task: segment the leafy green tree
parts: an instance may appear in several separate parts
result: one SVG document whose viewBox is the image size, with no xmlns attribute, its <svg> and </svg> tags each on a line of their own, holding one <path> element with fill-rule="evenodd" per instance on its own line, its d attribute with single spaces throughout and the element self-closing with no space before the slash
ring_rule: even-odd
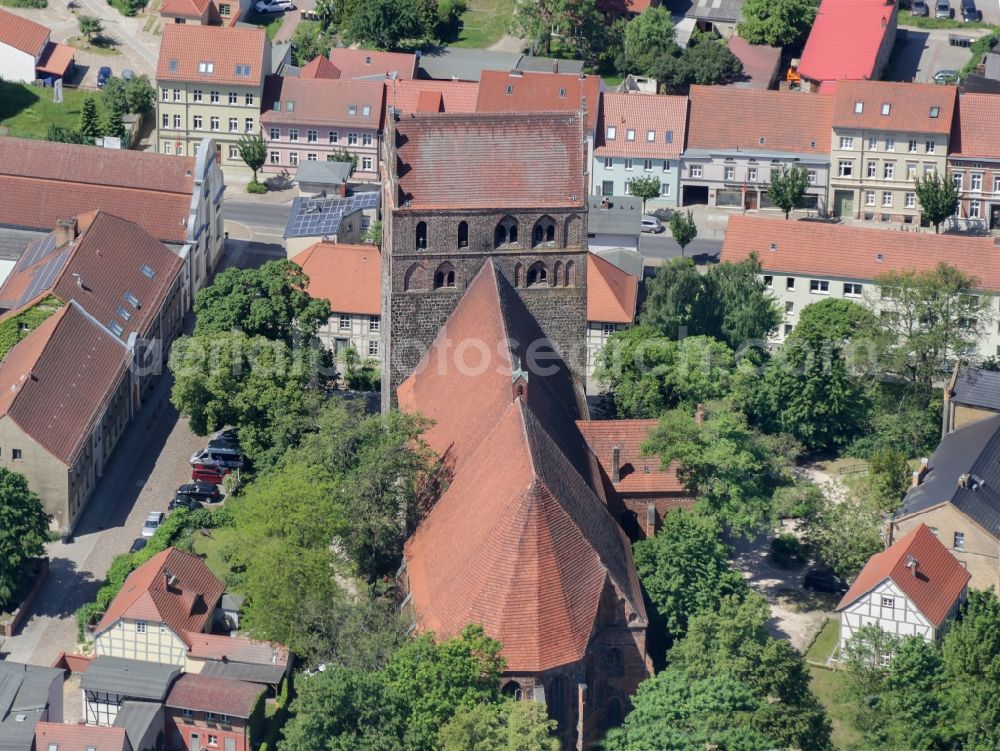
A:
<svg viewBox="0 0 1000 751">
<path fill-rule="evenodd" d="M 789 468 L 796 449 L 777 438 L 759 434 L 749 428 L 745 416 L 722 401 L 705 405 L 703 422 L 699 424 L 690 410 L 678 409 L 665 413 L 643 447 L 645 451 L 658 455 L 664 463 L 677 459 L 680 463 L 679 476 L 687 489 L 697 496 L 696 510 L 715 516 L 721 524 L 738 534 L 750 535 L 766 526 L 773 518 L 772 497 L 775 489 L 790 482 Z"/>
<path fill-rule="evenodd" d="M 841 658 L 846 665 L 844 683 L 844 695 L 855 704 L 855 709 L 852 723 L 864 733 L 868 733 L 881 722 L 878 706 L 878 699 L 883 694 L 889 673 L 888 661 L 899 646 L 900 638 L 885 632 L 878 625 L 867 625 L 858 629 L 847 643 Z"/>
<path fill-rule="evenodd" d="M 328 160 L 338 162 L 347 162 L 351 165 L 349 174 L 353 174 L 357 168 L 357 158 L 356 154 L 350 152 L 345 148 L 341 148 L 328 154 Z"/>
<path fill-rule="evenodd" d="M 261 336 L 291 345 L 297 342 L 309 342 L 314 339 L 319 327 L 327 322 L 331 314 L 329 300 L 312 298 L 308 292 L 309 279 L 299 266 L 289 260 L 273 260 L 256 269 L 231 268 L 219 274 L 212 285 L 201 290 L 195 296 L 194 310 L 196 315 L 195 336 L 204 336 L 240 330 L 249 337 Z"/>
<path fill-rule="evenodd" d="M 684 213 L 680 212 L 676 212 L 670 216 L 669 226 L 673 239 L 680 246 L 682 258 L 684 255 L 685 249 L 697 236 L 698 230 L 691 210 Z"/>
<path fill-rule="evenodd" d="M 150 111 L 154 106 L 156 99 L 156 91 L 145 74 L 134 77 L 125 84 L 126 106 L 124 111 L 132 113 L 142 113 Z"/>
<path fill-rule="evenodd" d="M 114 100 L 109 102 L 109 106 L 105 107 L 105 119 L 103 127 L 103 132 L 105 136 L 115 137 L 121 139 L 123 147 L 129 146 L 127 141 L 128 135 L 123 119 L 125 113 L 122 107 L 122 100 Z"/>
<path fill-rule="evenodd" d="M 954 727 L 965 740 L 963 747 L 983 751 L 1000 748 L 1000 603 L 994 590 L 972 590 L 957 620 L 944 637 L 942 648 L 945 670 L 949 679 L 950 704 Z"/>
<path fill-rule="evenodd" d="M 382 221 L 374 220 L 366 231 L 363 238 L 364 242 L 373 244 L 379 247 L 382 245 L 383 229 Z"/>
<path fill-rule="evenodd" d="M 822 503 L 804 522 L 803 530 L 807 541 L 811 544 L 817 556 L 841 576 L 852 579 L 859 573 L 871 556 L 883 549 L 881 534 L 883 523 L 883 513 L 878 495 L 873 491 L 868 476 L 864 475 L 843 480 L 847 490 L 835 499 L 824 496 Z"/>
<path fill-rule="evenodd" d="M 690 85 L 720 85 L 732 82 L 740 76 L 743 70 L 741 61 L 729 49 L 724 41 L 713 34 L 705 33 L 695 33 L 686 49 L 682 51 L 679 60 L 679 72 L 672 87 L 677 93 L 685 93 Z"/>
<path fill-rule="evenodd" d="M 742 18 L 737 27 L 737 34 L 752 44 L 764 44 L 774 46 L 783 46 L 794 45 L 804 40 L 810 29 L 817 13 L 818 5 L 814 0 L 747 0 L 742 9 Z"/>
<path fill-rule="evenodd" d="M 571 32 L 575 15 L 579 13 L 574 0 L 516 0 L 515 2 L 509 29 L 511 33 L 529 40 L 533 45 L 540 45 L 542 54 L 549 56 L 552 51 L 553 32 Z M 586 2 L 582 4 L 593 4 Z"/>
<path fill-rule="evenodd" d="M 646 299 L 640 314 L 640 322 L 655 328 L 668 337 L 682 337 L 687 335 L 708 333 L 708 327 L 703 323 L 714 318 L 713 313 L 718 306 L 700 273 L 691 259 L 682 258 L 671 260 L 659 266 L 654 277 L 646 282 Z"/>
<path fill-rule="evenodd" d="M 737 352 L 745 345 L 759 343 L 778 325 L 782 317 L 776 301 L 767 291 L 760 276 L 760 264 L 755 256 L 736 263 L 723 263 L 713 266 L 705 277 L 707 285 L 721 315 L 717 332 L 709 331 L 705 332 L 725 342 Z"/>
<path fill-rule="evenodd" d="M 100 94 L 103 106 L 106 111 L 113 107 L 117 107 L 120 112 L 128 111 L 127 88 L 126 82 L 122 79 L 117 77 L 111 77 L 106 83 Z"/>
<path fill-rule="evenodd" d="M 79 122 L 77 130 L 89 143 L 93 143 L 95 139 L 101 136 L 101 125 L 96 100 L 92 97 L 87 97 L 82 104 Z"/>
<path fill-rule="evenodd" d="M 22 475 L 0 467 L 0 612 L 18 604 L 14 600 L 23 590 L 30 572 L 29 564 L 32 558 L 43 555 L 51 517 L 45 512 L 38 496 L 29 489 L 26 478 Z"/>
<path fill-rule="evenodd" d="M 78 16 L 78 24 L 79 30 L 82 35 L 86 36 L 88 41 L 93 42 L 95 36 L 100 36 L 103 32 L 103 25 L 100 19 L 94 16 L 86 15 Z"/>
<path fill-rule="evenodd" d="M 363 46 L 386 50 L 403 50 L 407 43 L 424 38 L 427 32 L 418 4 L 405 0 L 371 0 L 356 6 L 351 14 L 346 20 L 344 31 L 347 37 Z"/>
<path fill-rule="evenodd" d="M 670 12 L 666 7 L 659 5 L 652 5 L 637 16 L 628 21 L 624 28 L 624 54 L 618 65 L 620 72 L 655 77 L 661 85 L 667 85 L 672 82 L 675 75 L 677 60 L 681 52 L 674 40 L 675 33 L 673 20 Z"/>
<path fill-rule="evenodd" d="M 441 728 L 438 739 L 440 751 L 560 751 L 562 745 L 551 735 L 558 723 L 549 719 L 545 705 L 540 701 L 507 701 L 496 703 L 480 703 L 470 707 L 464 705 L 459 707 L 450 721 Z"/>
<path fill-rule="evenodd" d="M 267 143 L 260 131 L 244 134 L 237 143 L 237 149 L 240 157 L 246 165 L 253 173 L 253 183 L 257 184 L 257 173 L 263 166 L 267 157 Z"/>
<path fill-rule="evenodd" d="M 714 610 L 724 595 L 744 596 L 750 591 L 744 577 L 729 566 L 729 548 L 721 539 L 721 530 L 716 520 L 677 509 L 664 516 L 662 527 L 655 537 L 636 542 L 634 546 L 635 565 L 643 588 L 665 626 L 669 641 L 684 636 L 689 618 L 707 610 Z"/>
<path fill-rule="evenodd" d="M 93 145 L 93 141 L 87 141 L 76 129 L 49 124 L 44 140 L 56 142 Z"/>
<path fill-rule="evenodd" d="M 645 213 L 646 207 L 646 202 L 651 199 L 659 197 L 661 185 L 658 177 L 649 176 L 647 177 L 636 177 L 627 181 L 629 195 L 642 199 L 643 203 L 643 213 Z"/>
<path fill-rule="evenodd" d="M 297 66 L 305 66 L 315 58 L 327 55 L 333 45 L 331 37 L 323 25 L 309 24 L 300 24 L 294 31 L 291 39 L 292 51 L 292 63 Z"/>
<path fill-rule="evenodd" d="M 809 186 L 808 171 L 801 167 L 783 167 L 779 170 L 772 171 L 771 181 L 767 189 L 767 195 L 774 204 L 784 211 L 787 221 L 792 210 L 800 206 L 803 198 Z"/>
<path fill-rule="evenodd" d="M 935 170 L 933 174 L 915 177 L 915 190 L 922 212 L 922 216 L 935 226 L 935 233 L 939 232 L 941 222 L 957 213 L 959 201 L 959 190 L 955 182 L 950 175 L 941 175 Z"/>
<path fill-rule="evenodd" d="M 905 454 L 897 448 L 887 447 L 879 447 L 872 452 L 869 468 L 869 481 L 872 491 L 879 502 L 880 508 L 887 513 L 891 513 L 897 509 L 911 482 L 911 475 L 909 463 Z"/>
<path fill-rule="evenodd" d="M 808 340 L 828 340 L 838 342 L 850 341 L 859 334 L 866 334 L 875 321 L 875 317 L 867 307 L 846 299 L 830 297 L 805 306 L 800 313 L 798 322 L 793 332 L 795 336 Z"/>
</svg>

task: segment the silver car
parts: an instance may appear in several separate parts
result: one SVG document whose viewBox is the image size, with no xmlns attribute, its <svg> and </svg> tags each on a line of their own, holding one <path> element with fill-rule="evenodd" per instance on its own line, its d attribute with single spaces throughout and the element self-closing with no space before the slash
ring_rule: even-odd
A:
<svg viewBox="0 0 1000 751">
<path fill-rule="evenodd" d="M 156 511 L 149 514 L 144 522 L 141 533 L 141 538 L 149 538 L 153 537 L 159 527 L 163 522 L 165 518 L 165 513 L 161 511 Z"/>
</svg>

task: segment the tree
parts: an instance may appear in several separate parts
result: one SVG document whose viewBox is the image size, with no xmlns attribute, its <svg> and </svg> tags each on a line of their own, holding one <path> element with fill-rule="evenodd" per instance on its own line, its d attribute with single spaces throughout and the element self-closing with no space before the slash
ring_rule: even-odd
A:
<svg viewBox="0 0 1000 751">
<path fill-rule="evenodd" d="M 338 150 L 334 151 L 328 155 L 328 160 L 330 161 L 350 163 L 350 169 L 349 176 L 353 174 L 357 167 L 357 155 L 348 151 L 345 147 Z"/>
<path fill-rule="evenodd" d="M 662 86 L 672 83 L 675 73 L 677 59 L 682 52 L 674 40 L 675 33 L 673 20 L 670 11 L 664 6 L 652 5 L 630 20 L 624 28 L 624 59 L 620 60 L 618 66 L 621 73 L 633 73 L 656 78 Z"/>
<path fill-rule="evenodd" d="M 1000 604 L 994 591 L 972 590 L 956 621 L 945 635 L 942 645 L 942 655 L 948 680 L 953 722 L 957 731 L 966 741 L 962 747 L 984 751 L 1000 748 Z"/>
<path fill-rule="evenodd" d="M 720 85 L 728 83 L 740 76 L 743 70 L 741 61 L 729 49 L 725 41 L 710 33 L 696 33 L 692 37 L 688 47 L 682 51 L 679 61 L 679 72 L 672 87 L 679 93 L 685 93 L 690 85 Z"/>
<path fill-rule="evenodd" d="M 782 168 L 772 171 L 771 181 L 767 189 L 767 195 L 774 204 L 784 211 L 786 220 L 788 220 L 790 212 L 799 206 L 809 186 L 808 171 L 803 167 Z"/>
<path fill-rule="evenodd" d="M 96 100 L 92 97 L 87 97 L 82 104 L 80 118 L 77 131 L 91 143 L 97 138 L 101 136 L 101 127 Z"/>
<path fill-rule="evenodd" d="M 126 106 L 124 111 L 132 113 L 142 113 L 150 111 L 154 106 L 156 99 L 156 91 L 146 75 L 140 75 L 132 78 L 125 84 Z"/>
<path fill-rule="evenodd" d="M 267 157 L 267 143 L 261 131 L 250 133 L 245 133 L 239 140 L 237 144 L 238 153 L 246 165 L 253 173 L 253 183 L 257 183 L 257 174 L 264 164 Z"/>
<path fill-rule="evenodd" d="M 959 189 L 951 175 L 942 176 L 935 170 L 933 174 L 915 177 L 915 190 L 922 212 L 922 216 L 935 226 L 935 233 L 939 232 L 941 222 L 957 213 L 959 202 Z"/>
<path fill-rule="evenodd" d="M 686 213 L 676 212 L 671 215 L 669 222 L 670 231 L 675 242 L 680 246 L 681 252 L 683 258 L 685 249 L 697 236 L 698 233 L 697 226 L 694 220 L 692 211 L 688 210 Z"/>
<path fill-rule="evenodd" d="M 571 22 L 574 11 L 573 0 L 516 0 L 513 11 L 509 29 L 510 33 L 526 38 L 531 42 L 533 51 L 540 44 L 543 55 L 548 56 L 552 50 L 553 30 L 569 30 L 572 26 Z"/>
<path fill-rule="evenodd" d="M 656 329 L 665 336 L 681 338 L 686 335 L 707 333 L 713 327 L 707 323 L 714 318 L 717 308 L 716 301 L 712 300 L 704 279 L 691 259 L 679 258 L 660 265 L 652 279 L 646 282 L 646 298 L 640 314 L 640 322 Z"/>
<path fill-rule="evenodd" d="M 422 39 L 427 32 L 417 4 L 406 0 L 371 0 L 356 6 L 351 14 L 347 17 L 344 31 L 351 40 L 363 46 L 392 51 L 404 49 L 406 43 Z"/>
<path fill-rule="evenodd" d="M 309 278 L 297 264 L 287 260 L 273 260 L 256 269 L 231 268 L 219 274 L 212 285 L 201 290 L 195 296 L 194 310 L 196 315 L 195 336 L 204 336 L 240 330 L 249 337 L 260 336 L 290 344 L 312 342 L 320 325 L 325 324 L 331 315 L 329 301 L 311 297 L 308 292 Z"/>
<path fill-rule="evenodd" d="M 742 18 L 737 27 L 737 33 L 751 44 L 763 44 L 780 47 L 798 44 L 806 37 L 816 16 L 817 4 L 814 0 L 747 0 L 742 9 Z"/>
<path fill-rule="evenodd" d="M 862 732 L 867 733 L 880 722 L 878 699 L 885 689 L 886 680 L 889 674 L 888 662 L 899 645 L 899 638 L 884 631 L 877 625 L 867 625 L 857 629 L 847 643 L 840 660 L 846 663 L 844 690 L 846 697 L 853 701 L 856 707 L 852 722 Z"/>
<path fill-rule="evenodd" d="M 793 332 L 795 336 L 808 340 L 826 340 L 845 343 L 860 334 L 866 335 L 877 319 L 867 307 L 847 299 L 830 297 L 805 306 L 799 315 L 799 320 Z"/>
<path fill-rule="evenodd" d="M 841 576 L 851 579 L 859 573 L 871 556 L 878 552 L 884 547 L 881 536 L 883 512 L 879 504 L 879 499 L 873 492 L 867 476 L 845 479 L 846 492 L 840 492 L 839 497 L 829 498 L 831 494 L 838 495 L 838 491 L 832 488 L 828 490 L 818 508 L 804 520 L 803 531 L 806 539 L 813 548 L 817 557 L 828 565 Z"/>
<path fill-rule="evenodd" d="M 31 573 L 29 564 L 32 558 L 43 555 L 51 517 L 45 512 L 38 496 L 29 489 L 26 478 L 22 475 L 0 467 L 0 611 L 8 610 L 20 604 L 16 600 L 23 592 Z"/>
<path fill-rule="evenodd" d="M 773 296 L 765 288 L 760 275 L 761 267 L 756 255 L 736 263 L 723 263 L 713 266 L 705 277 L 706 284 L 721 316 L 717 323 L 718 329 L 707 333 L 727 343 L 736 352 L 747 346 L 761 346 L 765 338 L 782 321 L 782 315 Z"/>
<path fill-rule="evenodd" d="M 128 134 L 123 119 L 125 113 L 122 107 L 124 100 L 114 99 L 105 108 L 105 120 L 103 128 L 104 135 L 121 139 L 123 146 L 127 147 L 127 142 Z"/>
<path fill-rule="evenodd" d="M 729 548 L 721 539 L 721 530 L 716 520 L 677 509 L 664 516 L 662 527 L 654 537 L 636 542 L 634 546 L 635 566 L 644 590 L 664 624 L 669 641 L 684 636 L 689 618 L 701 612 L 716 609 L 722 597 L 729 595 L 745 596 L 749 589 L 741 574 L 729 566 Z"/>
<path fill-rule="evenodd" d="M 57 142 L 94 145 L 92 141 L 86 141 L 80 133 L 74 129 L 50 124 L 46 133 L 45 140 Z"/>
<path fill-rule="evenodd" d="M 659 197 L 661 185 L 657 177 L 650 176 L 646 177 L 636 177 L 627 181 L 629 195 L 642 199 L 643 203 L 643 213 L 645 213 L 647 200 Z"/>
<path fill-rule="evenodd" d="M 93 42 L 94 36 L 100 36 L 103 32 L 103 26 L 101 20 L 94 16 L 86 15 L 78 16 L 78 24 L 80 33 L 87 37 L 88 41 Z"/>
<path fill-rule="evenodd" d="M 364 242 L 373 244 L 379 247 L 382 245 L 382 231 L 383 229 L 381 220 L 374 220 L 366 231 L 363 238 Z"/>
<path fill-rule="evenodd" d="M 113 107 L 118 107 L 120 112 L 128 111 L 127 90 L 127 83 L 123 79 L 115 77 L 110 77 L 106 83 L 100 94 L 103 105 L 106 112 Z"/>
<path fill-rule="evenodd" d="M 558 727 L 556 722 L 548 718 L 547 711 L 544 703 L 532 701 L 507 701 L 497 703 L 481 703 L 471 706 L 460 706 L 450 721 L 441 728 L 438 738 L 438 748 L 442 751 L 559 751 L 562 745 L 550 734 Z"/>
</svg>

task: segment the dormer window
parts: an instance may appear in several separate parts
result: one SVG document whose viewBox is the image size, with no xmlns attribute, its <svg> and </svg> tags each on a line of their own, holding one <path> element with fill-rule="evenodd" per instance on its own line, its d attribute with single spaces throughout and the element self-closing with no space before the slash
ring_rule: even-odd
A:
<svg viewBox="0 0 1000 751">
<path fill-rule="evenodd" d="M 672 144 L 673 140 L 673 131 L 667 130 L 665 136 L 665 142 L 668 144 Z"/>
<path fill-rule="evenodd" d="M 614 140 L 616 136 L 616 126 L 608 126 L 606 133 L 606 137 L 610 140 Z"/>
<path fill-rule="evenodd" d="M 251 65 L 237 64 L 235 67 L 235 76 L 240 77 L 249 78 L 251 74 Z"/>
<path fill-rule="evenodd" d="M 357 106 L 353 104 L 349 106 L 348 111 L 348 115 L 351 116 L 355 116 L 357 112 Z"/>
<path fill-rule="evenodd" d="M 199 63 L 199 73 L 204 74 L 210 74 L 214 72 L 214 63 L 212 62 L 203 61 Z"/>
<path fill-rule="evenodd" d="M 649 142 L 654 142 L 655 140 L 655 131 L 651 130 L 647 130 L 647 139 L 645 139 Z"/>
<path fill-rule="evenodd" d="M 883 103 L 881 108 L 881 112 L 882 116 L 887 116 L 890 114 L 891 104 L 889 103 Z"/>
<path fill-rule="evenodd" d="M 273 111 L 277 111 L 280 112 L 281 106 L 281 102 L 277 100 L 273 102 L 273 106 L 272 107 Z"/>
<path fill-rule="evenodd" d="M 854 112 L 857 114 L 862 114 L 864 105 L 862 101 L 855 101 Z"/>
</svg>

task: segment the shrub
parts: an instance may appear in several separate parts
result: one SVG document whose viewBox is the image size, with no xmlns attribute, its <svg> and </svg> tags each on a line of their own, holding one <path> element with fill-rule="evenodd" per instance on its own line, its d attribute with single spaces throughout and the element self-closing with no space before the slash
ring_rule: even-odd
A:
<svg viewBox="0 0 1000 751">
<path fill-rule="evenodd" d="M 773 562 L 783 568 L 793 568 L 802 565 L 806 558 L 804 549 L 799 540 L 792 533 L 783 533 L 772 539 L 770 547 L 770 557 Z"/>
<path fill-rule="evenodd" d="M 268 192 L 268 188 L 266 184 L 260 182 L 250 181 L 247 186 L 247 192 L 251 194 L 263 194 Z"/>
<path fill-rule="evenodd" d="M 76 620 L 78 628 L 79 639 L 82 640 L 85 636 L 87 626 L 96 623 L 104 612 L 104 608 L 100 607 L 95 601 L 84 605 L 76 611 Z"/>
</svg>

